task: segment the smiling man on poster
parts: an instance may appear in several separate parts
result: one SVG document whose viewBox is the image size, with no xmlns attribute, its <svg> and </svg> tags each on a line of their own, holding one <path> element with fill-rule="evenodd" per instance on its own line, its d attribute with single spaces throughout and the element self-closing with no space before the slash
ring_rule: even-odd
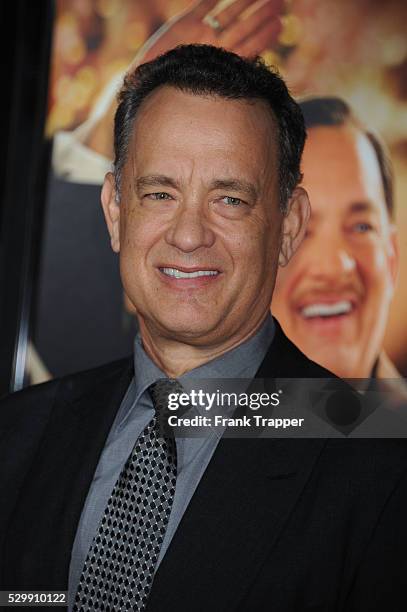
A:
<svg viewBox="0 0 407 612">
<path fill-rule="evenodd" d="M 175 439 L 157 427 L 169 393 L 180 393 L 192 378 L 326 378 L 332 375 L 309 360 L 287 339 L 269 311 L 278 265 L 287 263 L 302 240 L 309 214 L 308 196 L 300 185 L 300 162 L 305 136 L 302 114 L 280 77 L 258 60 L 246 60 L 217 47 L 189 45 L 171 51 L 129 74 L 121 92 L 115 122 L 115 168 L 103 185 L 102 202 L 113 250 L 120 252 L 121 276 L 125 292 L 136 309 L 140 328 L 132 358 L 26 390 L 3 400 L 1 408 L 2 522 L 1 587 L 10 590 L 69 590 L 69 610 L 272 610 L 278 612 L 313 610 L 395 610 L 393 603 L 403 593 L 406 541 L 405 521 L 407 449 L 403 441 L 382 440 L 264 439 L 228 439 L 214 432 L 204 438 Z"/>
</svg>

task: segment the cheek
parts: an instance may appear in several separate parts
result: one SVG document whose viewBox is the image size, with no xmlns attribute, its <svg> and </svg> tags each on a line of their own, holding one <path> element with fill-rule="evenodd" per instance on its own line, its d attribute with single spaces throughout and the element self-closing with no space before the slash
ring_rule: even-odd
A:
<svg viewBox="0 0 407 612">
<path fill-rule="evenodd" d="M 291 275 L 291 264 L 287 264 L 289 265 L 284 267 L 279 267 L 277 274 L 276 283 L 276 290 L 281 292 L 285 290 L 289 284 L 289 282 Z"/>
<path fill-rule="evenodd" d="M 373 260 L 374 266 L 371 267 L 373 267 L 379 272 L 385 272 L 387 269 L 387 259 L 385 253 L 383 249 L 376 251 L 378 252 L 373 255 Z"/>
<path fill-rule="evenodd" d="M 266 283 L 270 277 L 274 277 L 277 266 L 279 251 L 276 237 L 272 235 L 268 234 L 263 231 L 259 231 L 250 236 L 246 235 L 242 241 L 243 250 L 241 255 L 239 255 L 244 268 L 249 268 L 251 274 L 259 277 L 262 282 Z"/>
<path fill-rule="evenodd" d="M 123 223 L 121 229 L 121 252 L 122 258 L 136 254 L 142 259 L 146 257 L 155 243 L 159 240 L 161 233 L 161 229 L 156 221 L 147 221 L 134 212 L 130 212 Z"/>
<path fill-rule="evenodd" d="M 234 263 L 234 266 L 237 271 L 248 269 L 253 262 L 258 262 L 261 249 L 259 238 L 256 234 L 242 227 L 235 227 L 218 227 L 216 231 L 218 244 L 222 244 L 223 248 L 230 256 Z"/>
<path fill-rule="evenodd" d="M 381 294 L 387 290 L 391 293 L 392 284 L 391 275 L 388 258 L 384 246 L 372 245 L 367 245 L 366 247 L 359 249 L 356 255 L 357 268 L 364 282 L 367 291 L 377 291 Z"/>
<path fill-rule="evenodd" d="M 286 266 L 278 268 L 275 290 L 279 297 L 280 295 L 288 298 L 294 289 L 295 290 L 301 282 L 301 278 L 304 278 L 304 267 L 300 265 L 300 260 L 297 256 L 298 252 L 291 261 Z M 302 275 L 300 274 L 302 269 Z"/>
<path fill-rule="evenodd" d="M 237 295 L 240 301 L 252 300 L 254 294 L 259 295 L 261 291 L 267 287 L 267 280 L 272 276 L 272 258 L 266 244 L 266 240 L 261 228 L 249 227 L 232 228 L 228 233 L 223 231 L 218 244 L 222 245 L 225 261 L 230 261 L 231 269 L 231 274 L 228 281 L 230 291 Z"/>
</svg>

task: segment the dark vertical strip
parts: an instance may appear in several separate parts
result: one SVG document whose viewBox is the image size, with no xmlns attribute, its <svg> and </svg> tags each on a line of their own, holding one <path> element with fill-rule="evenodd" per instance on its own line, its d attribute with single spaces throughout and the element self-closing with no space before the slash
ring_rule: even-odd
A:
<svg viewBox="0 0 407 612">
<path fill-rule="evenodd" d="M 52 0 L 33 2 L 26 0 L 0 2 L 2 41 L 1 57 L 3 86 L 1 90 L 4 111 L 1 116 L 0 211 L 0 394 L 21 388 L 24 378 L 26 354 L 32 317 L 32 308 L 40 251 L 43 214 L 45 203 L 49 145 L 45 140 L 44 132 L 47 107 L 48 79 L 54 8 Z"/>
</svg>

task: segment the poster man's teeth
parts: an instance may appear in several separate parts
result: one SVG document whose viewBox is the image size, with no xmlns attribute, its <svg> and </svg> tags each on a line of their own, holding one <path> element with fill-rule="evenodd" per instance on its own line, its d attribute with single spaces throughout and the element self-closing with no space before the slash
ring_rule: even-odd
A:
<svg viewBox="0 0 407 612">
<path fill-rule="evenodd" d="M 322 317 L 334 316 L 349 313 L 352 309 L 352 305 L 350 301 L 346 300 L 342 300 L 335 303 L 330 304 L 322 303 L 317 303 L 309 305 L 303 308 L 301 312 L 305 318 Z"/>
<path fill-rule="evenodd" d="M 185 272 L 177 269 L 171 268 L 161 268 L 162 272 L 167 275 L 172 277 L 179 278 L 194 278 L 204 276 L 215 276 L 219 273 L 215 270 L 200 270 L 192 272 Z"/>
</svg>

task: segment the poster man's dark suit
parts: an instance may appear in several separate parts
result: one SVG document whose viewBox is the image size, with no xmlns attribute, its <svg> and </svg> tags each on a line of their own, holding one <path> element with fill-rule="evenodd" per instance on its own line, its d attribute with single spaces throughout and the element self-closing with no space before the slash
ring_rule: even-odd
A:
<svg viewBox="0 0 407 612">
<path fill-rule="evenodd" d="M 37 312 L 35 324 L 35 346 L 46 367 L 55 378 L 120 358 L 130 353 L 137 328 L 136 319 L 124 311 L 123 290 L 120 280 L 118 260 L 111 248 L 100 202 L 100 185 L 81 184 L 64 181 L 51 174 L 48 185 L 47 204 L 42 245 Z"/>
<path fill-rule="evenodd" d="M 193 611 L 269 610 L 273 612 L 306 611 L 400 611 L 405 609 L 404 592 L 407 553 L 406 522 L 407 502 L 407 446 L 404 440 L 296 439 L 222 439 L 191 501 L 155 577 L 147 609 L 151 612 L 188 610 Z M 109 430 L 132 376 L 132 360 L 128 359 L 20 392 L 2 401 L 1 412 L 1 582 L 1 589 L 66 590 L 71 550 L 81 510 Z M 256 376 L 260 377 L 325 377 L 328 373 L 300 353 L 277 326 L 276 336 Z M 98 426 L 94 428 L 96 411 Z"/>
</svg>

